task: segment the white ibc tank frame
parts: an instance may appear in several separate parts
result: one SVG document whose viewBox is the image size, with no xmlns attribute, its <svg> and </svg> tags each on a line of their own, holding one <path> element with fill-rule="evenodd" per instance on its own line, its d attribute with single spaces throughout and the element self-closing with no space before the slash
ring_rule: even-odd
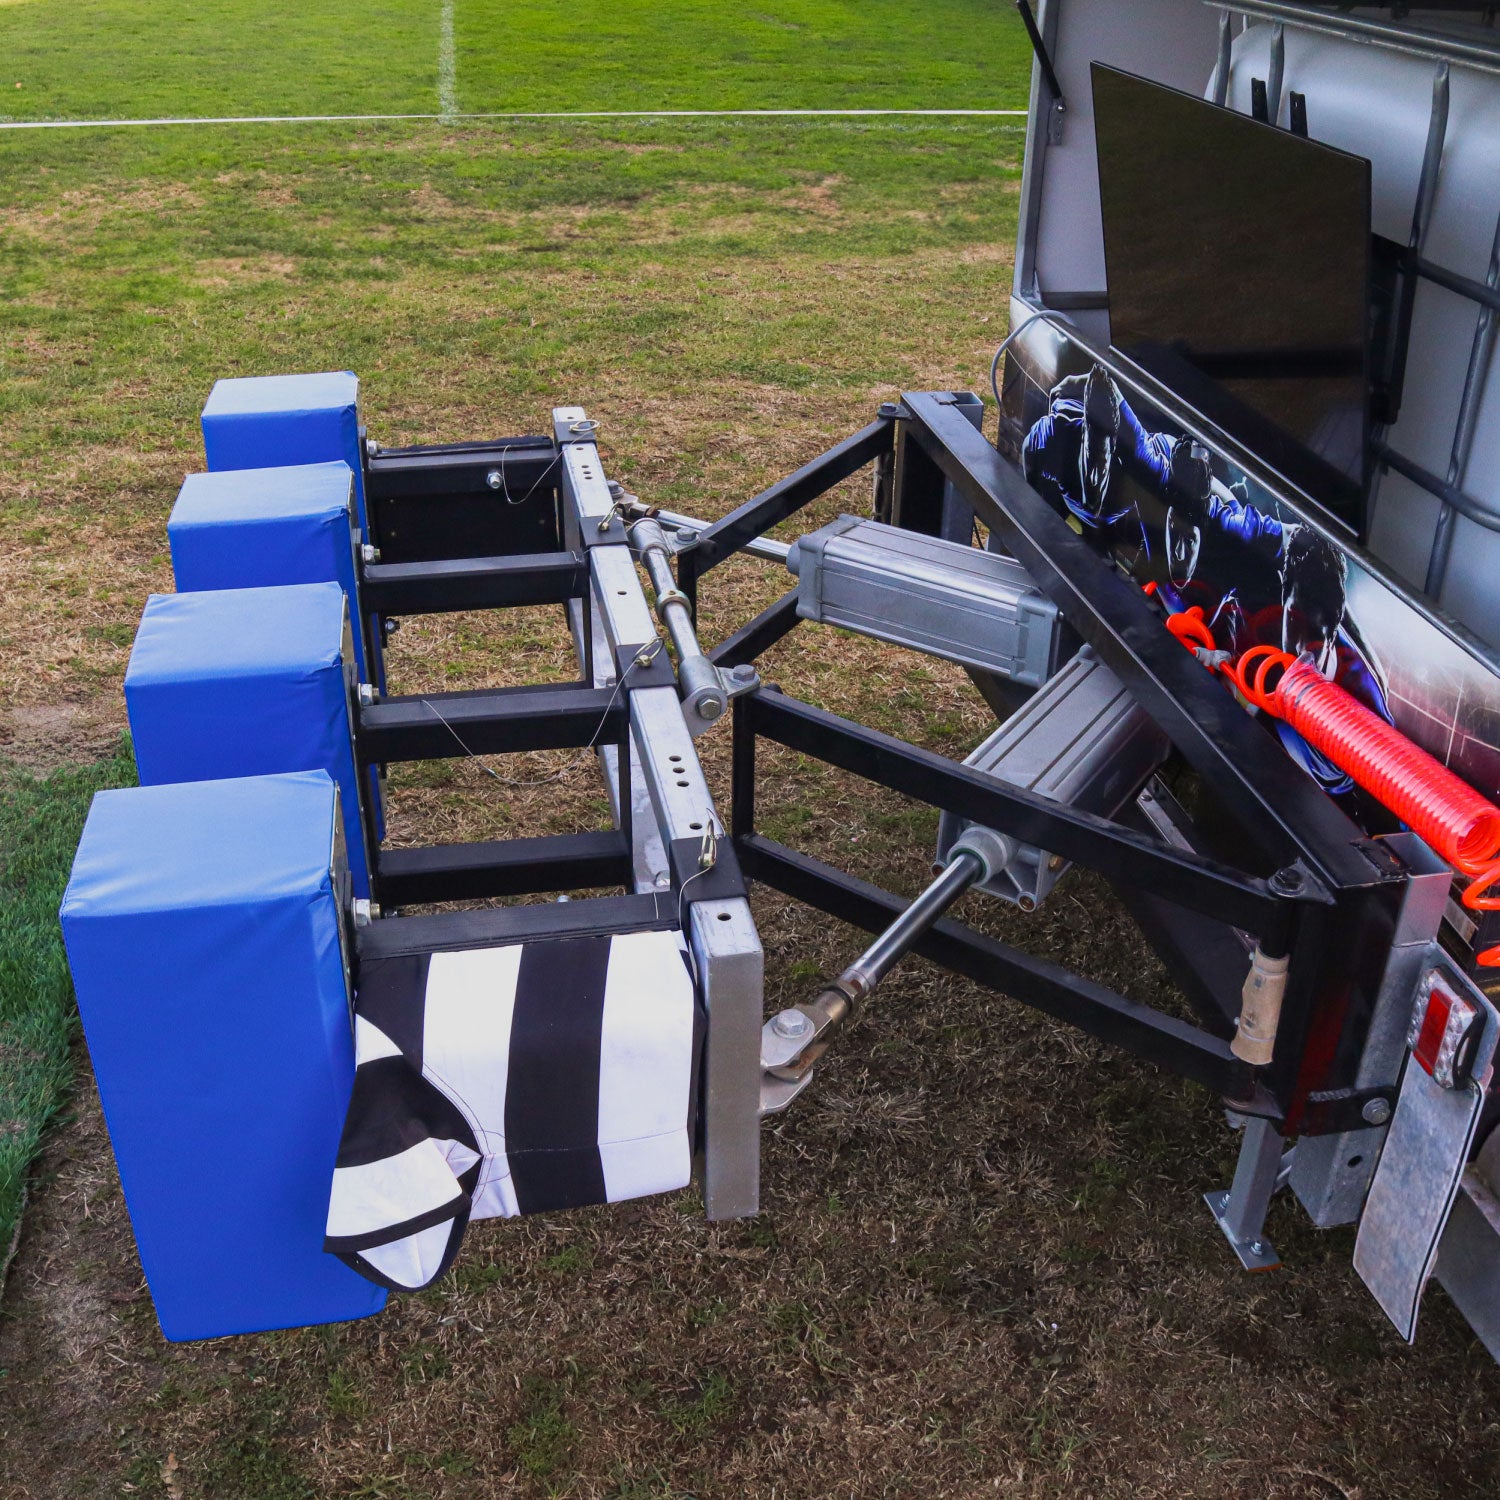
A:
<svg viewBox="0 0 1500 1500">
<path fill-rule="evenodd" d="M 1411 591 L 1493 648 L 1500 647 L 1500 591 L 1492 587 L 1500 561 L 1500 378 L 1495 375 L 1500 310 L 1500 34 L 1463 22 L 1392 23 L 1374 8 L 1347 12 L 1271 0 L 1044 0 L 1039 20 L 1068 104 L 1061 117 L 1037 104 L 1028 140 L 1014 287 L 1023 304 L 1065 312 L 1092 344 L 1108 346 L 1108 317 L 1089 68 L 1094 58 L 1249 112 L 1252 78 L 1266 79 L 1284 125 L 1292 91 L 1306 95 L 1310 136 L 1372 160 L 1375 232 L 1404 245 L 1416 242 L 1427 268 L 1416 294 L 1403 405 L 1396 425 L 1379 435 L 1390 459 L 1372 494 L 1367 552 Z M 1221 92 L 1220 44 L 1229 44 L 1230 66 Z M 1032 98 L 1048 97 L 1038 68 Z"/>
<path fill-rule="evenodd" d="M 1495 291 L 1500 281 L 1500 37 L 1495 37 L 1494 72 L 1377 40 L 1356 28 L 1358 17 L 1319 16 L 1317 31 L 1306 22 L 1274 19 L 1298 7 L 1250 1 L 1233 9 L 1250 23 L 1233 41 L 1226 102 L 1240 112 L 1250 112 L 1252 78 L 1270 79 L 1280 122 L 1286 124 L 1290 93 L 1307 96 L 1310 136 L 1372 160 L 1374 231 L 1401 244 L 1415 244 L 1424 262 Z M 1500 643 L 1500 593 L 1493 585 L 1500 559 L 1500 379 L 1495 379 L 1497 317 L 1495 309 L 1425 276 L 1417 283 L 1403 401 L 1398 421 L 1383 437 L 1392 454 L 1461 492 L 1460 510 L 1393 466 L 1377 479 L 1371 502 L 1368 546 L 1397 574 L 1486 641 Z"/>
</svg>

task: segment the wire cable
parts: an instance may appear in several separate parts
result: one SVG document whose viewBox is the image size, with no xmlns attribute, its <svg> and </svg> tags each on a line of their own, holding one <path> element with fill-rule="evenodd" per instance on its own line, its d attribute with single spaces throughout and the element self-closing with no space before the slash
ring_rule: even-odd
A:
<svg viewBox="0 0 1500 1500">
<path fill-rule="evenodd" d="M 527 788 L 545 785 L 563 780 L 588 758 L 594 750 L 629 675 L 636 667 L 648 665 L 663 649 L 664 642 L 658 635 L 652 642 L 642 645 L 619 677 L 598 726 L 587 745 L 573 758 L 557 771 L 541 778 L 527 780 L 502 777 L 484 758 L 472 750 L 431 700 L 425 697 L 420 700 L 444 726 L 469 759 L 500 785 L 516 788 Z"/>
<path fill-rule="evenodd" d="M 995 352 L 990 369 L 990 386 L 998 410 L 1002 404 L 998 383 L 998 372 L 1001 361 L 1016 339 L 1038 321 L 1056 320 L 1076 329 L 1076 325 L 1066 315 L 1049 309 L 1033 313 L 1010 331 Z"/>
</svg>

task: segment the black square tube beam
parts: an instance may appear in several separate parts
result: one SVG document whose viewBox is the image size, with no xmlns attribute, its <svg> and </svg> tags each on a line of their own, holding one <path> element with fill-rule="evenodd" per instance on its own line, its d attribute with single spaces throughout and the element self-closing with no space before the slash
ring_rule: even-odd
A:
<svg viewBox="0 0 1500 1500">
<path fill-rule="evenodd" d="M 623 743 L 629 727 L 626 695 L 609 688 L 561 687 L 553 690 L 516 693 L 499 690 L 460 697 L 395 697 L 360 708 L 355 737 L 357 756 L 362 763 L 388 763 Z"/>
<path fill-rule="evenodd" d="M 381 850 L 377 856 L 376 891 L 382 906 L 393 907 L 611 887 L 631 884 L 630 846 L 618 830 L 576 834 Z"/>
<path fill-rule="evenodd" d="M 883 416 L 698 533 L 695 543 L 679 555 L 679 562 L 686 560 L 695 579 L 881 455 L 892 450 L 894 423 Z"/>
<path fill-rule="evenodd" d="M 762 689 L 738 702 L 736 711 L 746 715 L 755 734 L 889 788 L 1095 870 L 1112 881 L 1140 884 L 1170 901 L 1258 934 L 1284 929 L 1293 903 L 1271 892 L 1265 882 L 1190 851 L 1177 850 L 1135 830 L 1007 784 L 969 767 L 772 690 Z M 1301 900 L 1326 903 L 1327 897 L 1305 888 Z"/>
<path fill-rule="evenodd" d="M 1166 1015 L 1052 963 L 1024 953 L 953 920 L 938 921 L 911 950 L 921 956 L 1226 1097 L 1243 1098 L 1252 1087 L 1249 1069 L 1231 1054 L 1227 1040 L 1207 1034 L 1187 1022 Z M 785 894 L 870 932 L 879 932 L 907 908 L 907 901 L 761 836 L 752 835 L 736 841 L 745 872 Z M 1271 1097 L 1258 1088 L 1251 1097 L 1258 1113 L 1277 1114 Z"/>
<path fill-rule="evenodd" d="M 529 941 L 611 933 L 674 929 L 676 925 L 676 903 L 645 894 L 507 906 L 489 909 L 407 917 L 380 918 L 356 932 L 356 953 L 361 962 L 389 957 L 505 945 Z"/>
<path fill-rule="evenodd" d="M 800 622 L 797 611 L 798 589 L 792 588 L 708 654 L 716 666 L 727 669 L 754 662 L 760 655 L 787 635 Z"/>
<path fill-rule="evenodd" d="M 551 478 L 558 462 L 558 452 L 549 438 L 504 439 L 494 444 L 464 444 L 382 450 L 365 458 L 366 498 L 371 501 L 446 496 L 462 493 L 495 494 L 502 503 L 507 492 L 517 501 L 530 490 Z M 499 476 L 498 483 L 490 481 L 491 473 Z"/>
<path fill-rule="evenodd" d="M 1163 626 L 1138 587 L 1119 574 L 1043 500 L 961 412 L 933 393 L 909 393 L 902 397 L 915 436 L 985 523 L 1132 693 L 1229 809 L 1247 843 L 1272 870 L 1304 859 L 1311 873 L 1333 887 L 1366 887 L 1393 878 L 1364 848 L 1370 842 L 1308 776 L 1271 742 L 1232 697 Z"/>
<path fill-rule="evenodd" d="M 360 581 L 360 604 L 366 612 L 388 615 L 428 614 L 532 605 L 560 604 L 584 596 L 588 586 L 588 563 L 580 553 L 561 553 L 364 565 Z"/>
</svg>

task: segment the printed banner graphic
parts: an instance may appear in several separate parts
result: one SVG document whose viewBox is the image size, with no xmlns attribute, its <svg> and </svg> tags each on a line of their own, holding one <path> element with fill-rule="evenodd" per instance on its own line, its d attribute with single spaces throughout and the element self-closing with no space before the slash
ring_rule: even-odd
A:
<svg viewBox="0 0 1500 1500">
<path fill-rule="evenodd" d="M 1322 672 L 1492 799 L 1500 795 L 1500 681 L 1486 663 L 1427 619 L 1347 546 L 1337 545 L 1244 472 L 1181 431 L 1140 390 L 1110 374 L 1085 348 L 1041 323 L 1012 345 L 1002 397 L 1000 449 L 1022 466 L 1029 482 L 1072 526 L 1142 585 L 1154 584 L 1169 612 L 1201 607 L 1218 649 L 1237 655 L 1260 643 L 1311 656 Z M 1289 753 L 1371 831 L 1383 831 L 1380 815 L 1341 771 L 1282 723 L 1275 727 Z"/>
</svg>

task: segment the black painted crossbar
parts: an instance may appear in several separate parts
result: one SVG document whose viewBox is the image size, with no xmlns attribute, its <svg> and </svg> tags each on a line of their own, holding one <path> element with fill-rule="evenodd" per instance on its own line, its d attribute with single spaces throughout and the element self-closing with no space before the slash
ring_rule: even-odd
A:
<svg viewBox="0 0 1500 1500">
<path fill-rule="evenodd" d="M 618 830 L 577 834 L 383 850 L 377 857 L 376 886 L 380 904 L 390 907 L 630 885 L 631 855 L 628 843 Z"/>
<path fill-rule="evenodd" d="M 793 588 L 709 653 L 716 666 L 727 669 L 754 662 L 761 654 L 787 635 L 798 623 L 798 590 Z"/>
<path fill-rule="evenodd" d="M 763 689 L 739 701 L 737 712 L 748 716 L 754 734 L 1093 869 L 1113 880 L 1142 884 L 1164 898 L 1258 934 L 1280 929 L 1289 908 L 1262 880 L 1187 850 L 1183 851 L 1101 817 L 1021 789 L 975 769 L 775 691 Z M 1327 902 L 1327 897 L 1309 892 L 1301 899 Z"/>
<path fill-rule="evenodd" d="M 911 951 L 1018 1001 L 1228 1097 L 1244 1098 L 1250 1086 L 1250 1070 L 1231 1054 L 1228 1042 L 1049 962 L 1027 954 L 946 918 L 935 924 Z M 908 907 L 908 901 L 757 834 L 735 840 L 745 872 L 787 895 L 872 933 L 881 931 Z M 1258 1089 L 1252 1097 L 1263 1113 L 1276 1113 L 1271 1097 Z"/>
<path fill-rule="evenodd" d="M 364 565 L 359 596 L 364 611 L 386 615 L 425 614 L 531 605 L 559 604 L 584 596 L 588 586 L 588 563 L 581 553 L 558 553 Z"/>
<path fill-rule="evenodd" d="M 696 534 L 696 540 L 679 555 L 679 564 L 686 560 L 695 579 L 884 453 L 890 452 L 893 444 L 893 422 L 883 416 Z"/>
<path fill-rule="evenodd" d="M 550 902 L 417 916 L 380 918 L 356 933 L 356 950 L 361 962 L 395 956 L 503 945 L 565 937 L 671 929 L 676 926 L 676 901 L 648 895 L 629 895 L 583 899 L 564 903 Z"/>
<path fill-rule="evenodd" d="M 367 494 L 371 501 L 453 495 L 457 493 L 494 494 L 501 504 L 506 493 L 519 497 L 551 476 L 557 465 L 557 454 L 550 438 L 508 438 L 493 444 L 458 444 L 382 450 L 366 459 Z M 498 495 L 491 474 L 501 474 Z"/>
<path fill-rule="evenodd" d="M 626 696 L 614 689 L 570 686 L 522 692 L 495 690 L 462 695 L 394 697 L 360 709 L 355 739 L 358 758 L 365 764 L 422 760 L 623 743 L 629 727 Z"/>
</svg>

